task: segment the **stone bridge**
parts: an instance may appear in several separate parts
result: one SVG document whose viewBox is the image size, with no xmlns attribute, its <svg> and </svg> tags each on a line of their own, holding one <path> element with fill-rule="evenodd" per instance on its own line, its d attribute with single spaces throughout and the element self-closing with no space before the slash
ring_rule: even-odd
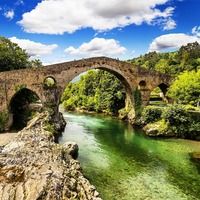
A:
<svg viewBox="0 0 200 200">
<path fill-rule="evenodd" d="M 155 72 L 145 70 L 139 67 L 136 67 L 129 63 L 105 57 L 95 57 L 91 58 L 68 62 L 50 65 L 42 68 L 16 70 L 5 72 L 0 72 L 0 111 L 10 111 L 10 103 L 19 90 L 24 87 L 36 93 L 40 99 L 43 104 L 48 103 L 49 101 L 53 102 L 57 105 L 59 105 L 60 99 L 65 88 L 70 81 L 80 74 L 88 70 L 93 69 L 100 69 L 108 71 L 116 76 L 124 85 L 126 90 L 127 96 L 127 103 L 131 104 L 134 109 L 135 105 L 135 101 L 134 96 L 135 91 L 140 91 L 141 97 L 141 101 L 143 105 L 147 105 L 150 98 L 150 94 L 152 90 L 159 86 L 162 91 L 165 94 L 169 85 L 171 81 L 171 77 L 166 75 Z M 55 81 L 55 86 L 52 93 L 52 88 L 50 89 L 44 86 L 44 83 L 49 77 Z"/>
</svg>

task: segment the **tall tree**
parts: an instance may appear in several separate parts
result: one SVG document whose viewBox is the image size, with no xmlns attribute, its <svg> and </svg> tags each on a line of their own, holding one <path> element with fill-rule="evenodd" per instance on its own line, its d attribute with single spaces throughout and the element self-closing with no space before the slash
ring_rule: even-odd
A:
<svg viewBox="0 0 200 200">
<path fill-rule="evenodd" d="M 41 66 L 41 62 L 39 60 L 35 60 L 29 61 L 30 56 L 26 53 L 26 51 L 22 49 L 16 44 L 12 42 L 8 39 L 3 37 L 0 37 L 0 72 L 5 71 L 7 71 L 17 69 L 22 69 L 26 68 L 31 67 Z"/>
</svg>

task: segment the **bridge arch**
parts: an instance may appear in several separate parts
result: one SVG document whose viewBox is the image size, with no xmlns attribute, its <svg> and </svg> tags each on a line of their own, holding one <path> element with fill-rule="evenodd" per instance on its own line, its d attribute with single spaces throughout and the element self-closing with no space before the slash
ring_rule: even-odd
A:
<svg viewBox="0 0 200 200">
<path fill-rule="evenodd" d="M 106 71 L 114 75 L 123 85 L 125 89 L 126 93 L 126 99 L 125 104 L 126 104 L 125 108 L 130 110 L 130 106 L 132 110 L 133 108 L 134 110 L 134 100 L 132 92 L 135 89 L 131 83 L 129 77 L 128 77 L 121 71 L 120 71 L 118 66 L 106 64 L 97 63 L 93 64 L 86 64 L 82 67 L 78 66 L 75 66 L 75 69 L 70 70 L 62 71 L 61 75 L 62 79 L 62 81 L 57 80 L 60 79 L 60 76 L 54 76 L 55 79 L 58 84 L 58 87 L 60 84 L 61 91 L 60 96 L 60 100 L 62 95 L 63 94 L 66 87 L 73 79 L 77 77 L 83 73 L 88 71 L 91 70 L 96 70 L 94 69 Z M 66 78 L 64 77 L 70 77 L 68 78 L 64 79 Z"/>
<path fill-rule="evenodd" d="M 149 102 L 151 98 L 151 95 L 153 92 L 154 91 L 157 89 L 160 90 L 159 98 L 162 99 L 158 101 L 162 101 L 166 103 L 167 103 L 171 102 L 171 98 L 170 100 L 166 95 L 169 88 L 170 87 L 169 84 L 168 84 L 164 82 L 160 82 L 160 83 L 156 85 L 152 88 L 151 87 L 150 93 Z"/>
<path fill-rule="evenodd" d="M 34 109 L 39 111 L 42 107 L 42 102 L 38 94 L 32 90 L 25 87 L 24 87 L 15 92 L 15 93 L 11 98 L 8 106 L 9 116 L 9 122 L 8 126 L 9 128 L 12 127 L 16 129 L 21 129 L 26 126 L 26 122 L 27 123 L 31 116 L 31 112 L 30 111 Z"/>
</svg>

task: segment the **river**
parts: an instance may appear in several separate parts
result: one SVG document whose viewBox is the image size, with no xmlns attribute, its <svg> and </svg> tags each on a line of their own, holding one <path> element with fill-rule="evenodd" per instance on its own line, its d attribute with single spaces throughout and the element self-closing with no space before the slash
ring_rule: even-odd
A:
<svg viewBox="0 0 200 200">
<path fill-rule="evenodd" d="M 189 153 L 194 152 L 200 152 L 200 143 L 193 141 L 177 139 L 151 139 L 144 136 L 140 130 L 133 129 L 131 125 L 111 117 L 100 115 L 96 115 L 68 113 L 63 113 L 67 123 L 63 136 L 59 140 L 60 144 L 69 141 L 75 141 L 79 146 L 79 158 L 85 175 L 96 188 L 100 192 L 101 196 L 104 200 L 188 200 L 196 200 L 200 199 L 200 168 L 194 163 L 190 159 Z"/>
</svg>

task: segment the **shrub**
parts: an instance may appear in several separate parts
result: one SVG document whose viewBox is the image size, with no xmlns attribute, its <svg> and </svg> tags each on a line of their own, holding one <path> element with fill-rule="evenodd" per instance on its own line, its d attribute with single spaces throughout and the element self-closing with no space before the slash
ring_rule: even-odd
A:
<svg viewBox="0 0 200 200">
<path fill-rule="evenodd" d="M 172 105 L 165 109 L 165 110 L 162 115 L 162 117 L 169 126 L 168 126 L 171 132 L 172 132 L 177 136 L 183 138 L 191 138 L 191 130 L 190 132 L 191 125 L 193 122 L 193 120 L 189 112 L 181 105 Z M 196 123 L 195 121 L 194 123 Z"/>
<path fill-rule="evenodd" d="M 172 105 L 166 108 L 162 114 L 162 118 L 172 126 L 174 125 L 178 125 L 187 123 L 190 119 L 188 112 L 182 105 L 180 105 L 174 104 L 176 105 Z"/>
<path fill-rule="evenodd" d="M 162 108 L 154 106 L 148 106 L 146 107 L 145 107 L 142 113 L 142 120 L 143 120 L 145 124 L 150 123 L 156 122 L 157 121 L 161 118 L 162 112 Z"/>
</svg>

